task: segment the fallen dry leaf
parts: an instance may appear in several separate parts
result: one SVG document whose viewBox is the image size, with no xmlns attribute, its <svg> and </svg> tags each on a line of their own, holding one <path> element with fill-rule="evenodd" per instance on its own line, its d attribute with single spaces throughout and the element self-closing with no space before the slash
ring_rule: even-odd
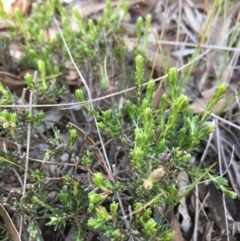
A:
<svg viewBox="0 0 240 241">
<path fill-rule="evenodd" d="M 14 225 L 8 213 L 5 209 L 3 205 L 0 202 L 0 215 L 4 221 L 5 224 L 10 234 L 10 237 L 11 235 L 13 241 L 21 241 L 19 234 Z"/>
<path fill-rule="evenodd" d="M 3 29 L 5 29 L 9 27 L 9 23 L 7 23 L 4 19 L 0 19 L 0 27 L 1 31 Z"/>
<path fill-rule="evenodd" d="M 6 13 L 10 13 L 11 9 L 11 5 L 17 0 L 2 0 L 2 4 L 4 9 Z"/>
<path fill-rule="evenodd" d="M 21 12 L 24 16 L 27 12 L 29 8 L 30 4 L 31 3 L 27 0 L 2 0 L 2 4 L 4 9 L 6 13 L 11 14 L 13 14 L 17 8 L 18 8 Z"/>
<path fill-rule="evenodd" d="M 184 241 L 184 238 L 182 237 L 181 226 L 180 228 L 179 217 L 179 213 L 175 213 L 177 214 L 172 218 L 171 222 L 170 229 L 174 231 L 175 233 L 173 238 L 172 241 Z"/>
<path fill-rule="evenodd" d="M 18 87 L 16 88 L 25 87 L 26 85 L 26 84 L 25 80 L 23 80 L 18 77 L 7 72 L 1 71 L 0 72 L 0 83 L 1 83 L 6 87 Z"/>
<path fill-rule="evenodd" d="M 197 33 L 199 33 L 201 30 L 202 25 L 200 21 L 198 19 L 195 14 L 196 9 L 191 8 L 189 5 L 185 4 L 184 4 L 183 8 L 185 13 L 185 19 L 188 25 L 191 26 L 192 29 Z"/>
<path fill-rule="evenodd" d="M 206 12 L 210 9 L 214 2 L 214 0 L 195 0 L 187 1 L 189 0 L 184 0 L 183 3 L 184 4 L 189 4 L 192 6 L 190 7 L 198 8 L 204 10 L 204 12 Z"/>
<path fill-rule="evenodd" d="M 186 235 L 190 234 L 190 231 L 193 225 L 190 214 L 189 213 L 187 201 L 185 196 L 180 200 L 179 204 L 178 209 L 179 214 L 182 216 L 182 220 L 180 226 L 183 234 Z M 181 195 L 185 192 L 186 189 L 185 189 L 190 183 L 189 178 L 186 172 L 180 172 L 178 175 L 177 180 L 178 194 Z"/>
</svg>

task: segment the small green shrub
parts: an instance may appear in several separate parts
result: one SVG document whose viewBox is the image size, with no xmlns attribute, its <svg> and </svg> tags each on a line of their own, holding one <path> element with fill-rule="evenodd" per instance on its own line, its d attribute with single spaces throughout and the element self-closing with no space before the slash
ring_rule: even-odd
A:
<svg viewBox="0 0 240 241">
<path fill-rule="evenodd" d="M 116 10 L 111 7 L 111 2 L 107 0 L 103 15 L 95 23 L 90 19 L 84 19 L 74 10 L 74 16 L 80 31 L 72 31 L 67 21 L 67 11 L 55 0 L 44 2 L 40 8 L 33 4 L 33 14 L 26 23 L 18 10 L 15 15 L 16 25 L 11 26 L 13 38 L 21 33 L 25 44 L 25 52 L 21 62 L 41 73 L 39 82 L 30 74 L 26 74 L 25 78 L 27 87 L 33 95 L 33 103 L 37 104 L 44 100 L 54 102 L 68 91 L 57 82 L 55 76 L 65 70 L 64 63 L 69 58 L 64 50 L 64 46 L 60 34 L 53 40 L 45 41 L 43 30 L 49 27 L 56 8 L 61 17 L 64 38 L 77 64 L 87 63 L 90 72 L 94 75 L 100 75 L 102 88 L 106 87 L 106 77 L 104 73 L 104 66 L 108 66 L 111 59 L 121 62 L 120 72 L 123 79 L 123 89 L 127 86 L 127 74 L 135 77 L 136 92 L 133 102 L 126 98 L 123 108 L 118 107 L 93 109 L 85 103 L 84 108 L 96 117 L 99 128 L 104 134 L 123 150 L 129 161 L 124 168 L 113 173 L 113 178 L 109 177 L 105 171 L 95 166 L 94 145 L 83 148 L 86 140 L 80 141 L 76 130 L 70 125 L 66 127 L 69 137 L 66 142 L 56 125 L 52 129 L 52 138 L 48 138 L 43 163 L 47 163 L 52 158 L 56 159 L 58 172 L 50 179 L 44 171 L 34 168 L 29 170 L 27 191 L 18 204 L 20 212 L 23 216 L 30 240 L 41 240 L 41 231 L 36 221 L 36 217 L 46 220 L 46 225 L 53 227 L 54 231 L 73 228 L 76 240 L 86 240 L 90 232 L 102 236 L 107 240 L 128 240 L 132 236 L 140 237 L 144 240 L 172 240 L 174 233 L 170 229 L 166 218 L 169 211 L 203 179 L 211 179 L 222 192 L 231 197 L 236 196 L 227 186 L 227 182 L 224 178 L 213 176 L 213 166 L 203 169 L 191 165 L 190 161 L 194 151 L 202 139 L 213 131 L 213 127 L 207 121 L 214 106 L 226 91 L 227 85 L 221 84 L 202 115 L 194 115 L 192 110 L 188 110 L 189 100 L 180 87 L 177 69 L 171 68 L 168 73 L 168 83 L 169 91 L 163 94 L 157 111 L 153 111 L 151 105 L 156 84 L 152 79 L 144 85 L 145 48 L 140 47 L 140 40 L 142 36 L 146 48 L 147 34 L 150 28 L 151 16 L 147 16 L 145 26 L 142 19 L 138 18 L 136 27 L 137 41 L 133 55 L 135 59 L 135 71 L 127 71 L 128 67 L 125 61 L 127 48 L 120 38 L 120 25 L 129 8 L 129 2 L 123 1 Z M 43 123 L 45 113 L 41 111 L 7 107 L 0 112 L 0 126 L 8 141 L 12 141 L 16 145 L 25 144 L 29 122 L 31 125 L 31 137 L 37 134 L 37 127 Z M 20 149 L 0 153 L 0 172 L 14 166 L 23 172 L 25 160 L 25 153 Z M 0 84 L 1 99 L 0 104 L 7 105 L 19 103 L 20 99 L 7 88 Z M 195 181 L 183 192 L 179 193 L 176 183 L 181 172 L 187 173 Z M 57 67 L 53 61 L 56 51 L 63 54 L 63 59 Z M 84 100 L 84 90 L 80 89 L 75 92 L 80 102 Z M 67 161 L 61 164 L 62 158 Z"/>
<path fill-rule="evenodd" d="M 158 112 L 154 113 L 151 108 L 151 102 L 155 85 L 153 81 L 148 82 L 146 94 L 142 95 L 143 71 L 143 59 L 139 54 L 136 58 L 136 72 L 137 100 L 136 105 L 127 100 L 124 110 L 115 108 L 115 113 L 111 110 L 104 111 L 99 114 L 95 112 L 99 126 L 108 136 L 113 138 L 115 142 L 126 148 L 131 158 L 130 169 L 130 177 L 121 182 L 121 176 L 113 182 L 103 173 L 97 172 L 90 174 L 92 182 L 85 184 L 78 181 L 74 175 L 64 174 L 61 187 L 58 196 L 58 206 L 51 202 L 44 193 L 47 186 L 44 174 L 37 170 L 32 174 L 34 187 L 21 201 L 23 210 L 32 213 L 37 213 L 49 219 L 48 225 L 52 225 L 56 229 L 63 227 L 69 222 L 76 227 L 78 238 L 85 239 L 89 228 L 95 229 L 103 233 L 111 240 L 126 240 L 131 235 L 139 235 L 148 240 L 172 240 L 173 232 L 169 230 L 166 221 L 167 212 L 177 204 L 183 196 L 193 189 L 198 182 L 204 178 L 211 178 L 218 187 L 222 186 L 222 191 L 233 197 L 235 195 L 227 189 L 227 183 L 220 181 L 223 179 L 214 179 L 211 173 L 211 167 L 207 169 L 199 169 L 190 164 L 191 153 L 197 146 L 202 138 L 212 132 L 213 127 L 207 124 L 206 121 L 213 106 L 221 97 L 226 89 L 226 85 L 219 86 L 213 98 L 209 103 L 208 107 L 202 115 L 194 115 L 188 108 L 188 98 L 180 93 L 177 87 L 178 74 L 175 68 L 170 69 L 168 74 L 170 91 L 169 95 L 164 94 Z M 183 171 L 197 180 L 190 185 L 182 195 L 178 194 L 178 190 L 176 186 L 177 175 Z M 123 221 L 124 218 L 118 203 L 117 193 L 127 195 L 131 201 L 127 202 L 132 208 L 130 213 L 125 214 L 127 219 L 131 216 L 127 230 Z M 87 169 L 91 165 L 85 160 L 93 158 L 88 151 L 78 162 Z M 167 203 L 169 207 L 167 211 L 155 212 L 156 207 L 164 207 Z M 51 146 L 55 150 L 62 143 L 61 138 L 56 138 L 57 142 L 55 147 Z M 65 145 L 64 152 L 70 153 L 72 145 Z M 124 115 L 132 119 L 127 124 L 124 120 Z M 167 104 L 167 100 L 171 100 L 169 108 Z M 31 208 L 28 207 L 31 202 Z"/>
</svg>

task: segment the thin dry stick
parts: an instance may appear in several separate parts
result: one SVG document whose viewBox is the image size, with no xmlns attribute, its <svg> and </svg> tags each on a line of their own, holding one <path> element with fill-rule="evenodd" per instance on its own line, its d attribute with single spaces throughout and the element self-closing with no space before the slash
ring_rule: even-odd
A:
<svg viewBox="0 0 240 241">
<path fill-rule="evenodd" d="M 76 64 L 74 60 L 70 50 L 65 39 L 57 21 L 55 17 L 54 16 L 54 21 L 60 35 L 65 47 L 71 61 L 74 67 L 85 87 L 87 92 L 90 103 L 91 108 L 94 109 L 92 101 L 91 93 L 86 82 Z M 108 173 L 112 173 L 111 165 L 110 165 L 106 151 L 97 123 L 96 117 L 94 115 L 94 121 L 96 126 L 98 135 L 102 148 L 103 152 L 109 171 Z M 129 230 L 129 223 L 127 219 L 124 217 L 126 216 L 122 202 L 121 198 L 118 192 L 116 193 L 117 195 L 118 200 L 121 210 L 122 214 L 124 218 L 124 221 L 126 229 Z M 110 177 L 112 179 L 113 177 L 114 176 Z M 132 239 L 132 236 L 131 237 Z"/>
<path fill-rule="evenodd" d="M 185 47 L 190 47 L 195 48 L 197 47 L 203 49 L 219 50 L 223 50 L 235 52 L 240 52 L 240 48 L 238 47 L 232 47 L 221 45 L 202 44 L 199 47 L 199 44 L 195 43 L 190 43 L 174 41 L 166 40 L 161 40 L 163 39 L 159 40 L 158 39 L 158 43 L 162 45 L 175 45 Z M 137 42 L 137 39 L 135 38 L 128 38 L 128 40 L 132 41 Z M 225 35 L 230 36 L 228 35 L 232 32 L 230 31 Z M 148 41 L 151 42 L 153 41 Z"/>
<path fill-rule="evenodd" d="M 218 121 L 219 120 L 215 119 L 216 125 L 215 123 L 216 129 L 216 137 L 217 141 L 218 155 L 220 175 L 222 175 L 223 170 L 222 167 L 222 156 L 221 152 L 222 146 L 220 142 L 221 139 L 220 134 L 219 128 Z M 225 217 L 226 231 L 227 240 L 230 241 L 229 236 L 229 230 L 227 217 L 226 202 L 224 193 L 222 194 L 223 198 L 223 204 Z"/>
<path fill-rule="evenodd" d="M 199 213 L 199 197 L 198 193 L 199 195 L 198 185 L 196 185 L 195 190 L 196 201 L 195 214 L 194 229 L 193 237 L 193 241 L 197 241 L 197 233 L 198 229 Z"/>
<path fill-rule="evenodd" d="M 222 118 L 219 116 L 213 113 L 209 114 L 216 119 L 221 121 L 235 128 L 240 130 L 240 126 L 233 123 L 229 121 L 224 119 L 225 118 Z"/>
<path fill-rule="evenodd" d="M 208 222 L 209 220 L 209 218 L 204 208 L 205 207 L 205 203 L 208 198 L 209 198 L 210 194 L 209 191 L 204 198 L 202 202 L 201 203 L 198 197 L 198 201 L 200 209 L 199 211 L 199 207 L 198 209 L 200 214 L 200 211 L 202 211 L 204 215 Z"/>
<path fill-rule="evenodd" d="M 239 58 L 239 52 L 237 51 L 235 51 L 230 61 L 228 66 L 225 67 L 228 68 L 229 73 L 227 78 L 226 83 L 229 84 L 230 80 L 230 78 L 233 74 L 234 66 L 238 65 L 237 64 L 237 62 Z M 239 50 L 240 45 L 240 41 L 239 41 L 237 46 Z"/>
<path fill-rule="evenodd" d="M 178 10 L 179 8 L 178 13 L 178 23 L 181 23 L 182 13 L 182 0 L 179 0 L 179 5 Z M 179 42 L 180 30 L 180 24 L 177 25 L 177 30 L 176 41 Z M 184 65 L 183 64 L 183 58 L 180 58 L 180 66 Z M 183 49 L 178 45 L 176 45 L 175 48 L 177 50 L 179 46 L 179 49 Z"/>
<path fill-rule="evenodd" d="M 19 174 L 14 167 L 13 170 L 18 179 L 19 182 L 22 188 L 23 188 L 23 183 L 21 178 Z"/>
<path fill-rule="evenodd" d="M 23 187 L 22 196 L 24 197 L 26 194 L 26 188 L 28 173 L 29 155 L 30 150 L 30 146 L 31 128 L 31 124 L 29 121 L 28 126 L 27 139 L 26 156 L 25 170 L 24 177 Z M 29 115 L 33 114 L 32 113 L 32 105 L 33 93 L 31 90 L 30 94 L 29 103 Z M 23 223 L 23 216 L 22 215 L 20 221 L 19 234 L 21 238 Z M 35 71 L 34 74 L 34 81 L 36 81 L 37 75 L 37 71 Z"/>
</svg>

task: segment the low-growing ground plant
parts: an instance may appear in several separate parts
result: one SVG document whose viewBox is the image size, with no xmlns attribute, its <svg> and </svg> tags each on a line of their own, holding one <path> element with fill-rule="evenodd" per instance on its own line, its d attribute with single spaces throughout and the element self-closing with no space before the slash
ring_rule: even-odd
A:
<svg viewBox="0 0 240 241">
<path fill-rule="evenodd" d="M 159 109 L 156 113 L 150 108 L 155 84 L 151 79 L 147 84 L 145 93 L 143 95 L 143 76 L 144 68 L 142 55 L 137 55 L 136 60 L 136 79 L 137 95 L 135 104 L 127 100 L 123 109 L 116 106 L 111 110 L 96 112 L 87 106 L 85 107 L 97 117 L 99 128 L 117 144 L 121 146 L 123 150 L 129 157 L 129 161 L 125 166 L 114 171 L 108 177 L 107 172 L 93 171 L 93 151 L 86 149 L 79 157 L 78 150 L 74 145 L 77 140 L 76 130 L 69 126 L 69 141 L 65 144 L 58 129 L 54 129 L 54 138 L 47 141 L 47 149 L 51 150 L 50 155 L 56 159 L 67 153 L 68 158 L 74 158 L 83 173 L 78 176 L 64 168 L 61 172 L 59 178 L 48 179 L 45 173 L 39 169 L 30 171 L 29 181 L 26 196 L 21 198 L 20 209 L 28 226 L 28 231 L 32 240 L 36 240 L 41 231 L 37 226 L 35 221 L 36 215 L 47 220 L 46 225 L 54 226 L 54 230 L 65 229 L 70 223 L 75 231 L 75 240 L 86 240 L 90 229 L 96 230 L 110 240 L 126 240 L 131 237 L 140 236 L 147 240 L 171 240 L 174 233 L 169 230 L 169 225 L 166 218 L 169 211 L 202 180 L 210 178 L 213 182 L 229 195 L 234 196 L 222 183 L 222 178 L 215 178 L 212 172 L 213 167 L 202 169 L 191 165 L 190 161 L 193 151 L 198 145 L 201 139 L 212 132 L 213 127 L 206 122 L 214 105 L 221 97 L 226 89 L 226 85 L 219 86 L 203 115 L 193 115 L 191 110 L 188 110 L 188 98 L 178 90 L 178 71 L 174 68 L 169 70 L 168 77 L 170 92 L 163 95 Z M 17 142 L 15 131 L 19 128 L 19 123 L 23 122 L 16 113 L 10 113 L 5 109 L 1 114 L 2 126 L 11 138 Z M 179 194 L 176 184 L 182 172 L 185 172 L 195 180 L 183 193 Z M 55 181 L 60 182 L 55 199 L 49 197 L 49 191 L 56 185 Z M 76 94 L 81 100 L 82 91 L 78 90 Z M 50 159 L 47 151 L 45 158 Z M 124 118 L 130 119 L 126 124 Z M 36 115 L 37 120 L 42 119 Z M 6 168 L 7 163 L 1 167 Z M 123 202 L 119 204 L 119 198 Z M 123 211 L 119 205 L 123 205 Z"/>
<path fill-rule="evenodd" d="M 146 91 L 143 95 L 143 76 L 144 68 L 142 55 L 137 55 L 136 60 L 136 79 L 137 95 L 135 104 L 127 100 L 122 111 L 116 106 L 111 110 L 97 112 L 86 106 L 97 118 L 99 127 L 104 132 L 129 155 L 129 163 L 122 168 L 113 172 L 111 177 L 105 172 L 93 171 L 93 154 L 90 149 L 85 151 L 79 156 L 74 145 L 77 139 L 76 130 L 69 126 L 69 142 L 65 144 L 58 130 L 54 130 L 54 139 L 50 139 L 47 143 L 52 155 L 56 158 L 68 152 L 69 158 L 74 157 L 84 174 L 78 177 L 63 169 L 60 175 L 56 180 L 62 180 L 54 200 L 49 197 L 49 191 L 54 183 L 54 177 L 51 182 L 42 171 L 38 169 L 30 172 L 29 182 L 26 196 L 21 198 L 20 209 L 24 214 L 30 236 L 34 240 L 41 232 L 37 227 L 35 221 L 36 216 L 49 219 L 45 225 L 51 225 L 56 230 L 65 228 L 71 223 L 75 231 L 75 240 L 86 240 L 90 229 L 96 230 L 110 240 L 126 240 L 130 237 L 140 236 L 147 240 L 172 240 L 173 232 L 169 230 L 169 225 L 166 220 L 167 214 L 173 207 L 203 179 L 211 178 L 218 187 L 221 183 L 222 178 L 213 178 L 212 168 L 200 169 L 191 165 L 190 161 L 192 152 L 198 145 L 201 139 L 212 132 L 213 127 L 206 123 L 209 114 L 214 105 L 221 97 L 226 89 L 226 85 L 219 86 L 203 115 L 194 115 L 188 108 L 188 98 L 178 90 L 178 71 L 174 68 L 170 69 L 168 75 L 170 93 L 163 95 L 161 103 L 157 112 L 153 112 L 151 105 L 155 83 L 150 80 L 146 87 Z M 15 129 L 19 128 L 16 120 L 17 114 L 3 110 L 1 114 L 2 126 L 14 140 L 15 138 Z M 181 172 L 185 172 L 196 180 L 179 196 L 176 184 Z M 229 192 L 226 186 L 221 185 L 222 190 L 233 197 L 233 193 Z M 118 196 L 122 201 L 124 214 L 121 209 Z M 77 95 L 81 100 L 81 90 L 77 90 Z M 124 118 L 129 118 L 128 123 L 124 122 Z M 169 105 L 167 100 L 171 101 Z"/>
<path fill-rule="evenodd" d="M 160 104 L 156 110 L 151 107 L 156 88 L 156 81 L 145 79 L 144 75 L 148 61 L 146 57 L 147 37 L 151 27 L 151 16 L 147 15 L 144 23 L 143 18 L 138 18 L 136 25 L 137 42 L 134 51 L 127 53 L 127 47 L 120 36 L 121 32 L 120 26 L 129 9 L 129 1 L 122 1 L 115 10 L 111 5 L 111 1 L 107 1 L 102 16 L 95 20 L 82 18 L 75 9 L 73 15 L 79 29 L 73 32 L 68 23 L 68 12 L 58 1 L 52 0 L 44 2 L 39 9 L 37 4 L 33 4 L 32 9 L 34 14 L 25 21 L 18 9 L 12 17 L 14 20 L 11 27 L 12 40 L 20 35 L 24 45 L 24 53 L 21 60 L 23 70 L 33 68 L 40 77 L 27 72 L 24 77 L 26 88 L 23 96 L 19 97 L 9 88 L 0 83 L 1 100 L 0 127 L 7 147 L 0 150 L 0 172 L 4 181 L 10 176 L 16 175 L 21 188 L 18 184 L 14 191 L 8 195 L 1 193 L 1 202 L 11 215 L 19 231 L 22 240 L 102 240 L 152 240 L 171 241 L 174 236 L 174 231 L 170 229 L 169 213 L 173 211 L 182 198 L 186 197 L 201 181 L 211 180 L 218 189 L 231 198 L 237 197 L 229 187 L 226 179 L 215 174 L 215 166 L 199 167 L 191 162 L 202 139 L 212 133 L 214 128 L 208 121 L 213 108 L 223 96 L 227 89 L 227 84 L 220 84 L 202 114 L 195 114 L 189 107 L 190 100 L 183 92 L 181 78 L 176 68 L 172 67 L 167 71 L 166 91 L 162 94 Z M 132 96 L 126 96 L 121 105 L 118 101 L 111 105 L 93 105 L 86 86 L 76 87 L 73 92 L 60 77 L 67 69 L 64 63 L 71 59 L 65 49 L 68 45 L 76 64 L 88 76 L 92 75 L 99 80 L 98 86 L 101 93 L 109 86 L 107 71 L 111 64 L 120 63 L 113 69 L 119 73 L 118 79 L 122 89 L 133 86 Z M 89 129 L 84 129 L 85 123 L 80 127 L 81 119 L 72 118 L 68 116 L 57 121 L 50 128 L 46 124 L 46 109 L 26 108 L 29 102 L 35 106 L 47 103 L 53 106 L 66 97 L 72 92 L 81 105 L 80 113 L 91 120 Z M 48 41 L 44 38 L 44 30 L 48 28 L 57 13 L 63 28 L 55 38 Z M 0 227 L 1 240 L 12 234 L 7 225 Z M 182 189 L 178 184 L 183 180 L 186 175 L 192 181 Z M 100 142 L 96 133 L 100 129 Z M 55 58 L 60 55 L 56 65 Z M 6 51 L 10 45 L 5 44 Z M 144 43 L 140 44 L 141 37 Z"/>
</svg>

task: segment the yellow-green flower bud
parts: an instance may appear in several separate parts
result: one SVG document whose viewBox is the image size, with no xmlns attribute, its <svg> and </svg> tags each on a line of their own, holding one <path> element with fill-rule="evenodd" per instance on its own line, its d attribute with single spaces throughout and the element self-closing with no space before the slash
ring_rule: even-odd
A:
<svg viewBox="0 0 240 241">
<path fill-rule="evenodd" d="M 153 182 L 151 180 L 147 179 L 145 179 L 143 185 L 146 190 L 151 190 L 153 186 Z"/>
<path fill-rule="evenodd" d="M 222 84 L 218 86 L 216 90 L 214 95 L 217 97 L 220 97 L 226 92 L 227 86 L 228 88 L 227 84 L 223 83 Z"/>
<path fill-rule="evenodd" d="M 9 122 L 5 122 L 4 124 L 3 122 L 3 128 L 7 129 L 7 127 L 8 129 L 10 125 Z"/>
<path fill-rule="evenodd" d="M 12 122 L 10 122 L 10 127 L 15 128 L 16 128 L 16 123 Z"/>
<path fill-rule="evenodd" d="M 11 122 L 16 123 L 17 121 L 17 114 L 15 111 L 14 113 L 10 113 L 10 118 Z"/>
<path fill-rule="evenodd" d="M 150 174 L 148 178 L 149 179 L 153 181 L 153 182 L 156 181 L 160 180 L 160 178 L 164 176 L 166 172 L 165 168 L 161 167 L 159 168 L 158 168 L 152 172 Z"/>
<path fill-rule="evenodd" d="M 75 94 L 76 96 L 79 101 L 84 101 L 84 97 L 83 90 L 81 89 L 77 89 L 75 92 Z"/>
<path fill-rule="evenodd" d="M 0 124 L 4 124 L 6 122 L 8 121 L 4 118 L 4 117 L 0 116 Z"/>
<path fill-rule="evenodd" d="M 166 172 L 165 168 L 161 167 L 158 168 L 151 172 L 148 178 L 144 180 L 144 181 L 143 185 L 146 190 L 151 190 L 153 186 L 153 183 L 159 181 L 161 177 L 163 177 L 164 176 Z"/>
<path fill-rule="evenodd" d="M 170 68 L 168 72 L 168 77 L 171 83 L 172 82 L 175 84 L 178 78 L 178 70 L 174 67 L 172 68 Z"/>
<path fill-rule="evenodd" d="M 112 213 L 116 214 L 118 210 L 119 204 L 116 202 L 112 202 L 110 205 L 110 209 Z"/>
</svg>

